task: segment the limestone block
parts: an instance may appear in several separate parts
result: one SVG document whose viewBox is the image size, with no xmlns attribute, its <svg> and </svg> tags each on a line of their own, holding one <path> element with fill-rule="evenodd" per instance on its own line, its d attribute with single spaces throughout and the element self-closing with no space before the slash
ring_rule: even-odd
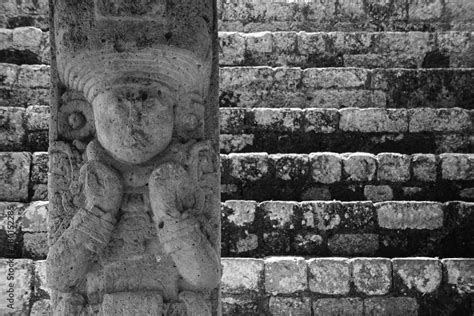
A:
<svg viewBox="0 0 474 316">
<path fill-rule="evenodd" d="M 302 83 L 306 89 L 338 89 L 361 88 L 365 86 L 368 79 L 369 71 L 365 69 L 357 68 L 310 68 L 303 71 L 303 76 Z"/>
<path fill-rule="evenodd" d="M 378 251 L 379 247 L 379 236 L 376 234 L 336 234 L 328 239 L 328 247 L 331 254 L 336 255 L 352 256 L 355 255 L 374 255 Z"/>
<path fill-rule="evenodd" d="M 11 87 L 16 83 L 20 66 L 12 64 L 4 63 L 0 63 L 0 72 L 2 73 L 2 77 L 0 77 L 0 85 L 3 86 L 7 87 Z"/>
<path fill-rule="evenodd" d="M 390 259 L 380 258 L 356 258 L 351 260 L 353 281 L 357 291 L 369 295 L 383 295 L 389 293 L 392 285 L 392 268 Z"/>
<path fill-rule="evenodd" d="M 298 154 L 272 154 L 274 155 L 269 155 L 269 159 L 275 169 L 276 177 L 278 179 L 286 181 L 304 181 L 308 177 L 309 171 L 309 162 L 308 155 Z"/>
<path fill-rule="evenodd" d="M 446 283 L 456 289 L 460 293 L 474 293 L 474 259 L 443 259 L 442 262 L 445 268 L 446 272 Z"/>
<path fill-rule="evenodd" d="M 348 181 L 353 181 L 357 182 L 366 181 L 371 181 L 375 179 L 377 168 L 377 160 L 375 155 L 366 153 L 351 153 L 353 154 L 348 154 L 343 157 L 343 169 L 345 174 Z"/>
<path fill-rule="evenodd" d="M 245 41 L 246 47 L 246 51 L 250 54 L 271 54 L 273 50 L 273 37 L 271 32 L 257 32 L 255 33 L 245 33 L 243 34 Z"/>
<path fill-rule="evenodd" d="M 239 135 L 225 134 L 220 134 L 220 149 L 222 153 L 240 152 L 245 150 L 248 146 L 252 146 L 254 144 L 255 136 L 252 134 L 243 134 Z"/>
<path fill-rule="evenodd" d="M 263 130 L 283 132 L 292 132 L 300 130 L 302 126 L 303 114 L 302 110 L 298 109 L 282 109 L 262 108 L 253 110 L 256 127 Z"/>
<path fill-rule="evenodd" d="M 50 67 L 46 65 L 22 65 L 19 70 L 18 79 L 18 86 L 26 88 L 49 88 L 51 83 L 50 78 Z"/>
<path fill-rule="evenodd" d="M 418 310 L 419 306 L 415 298 L 407 297 L 378 297 L 374 298 L 368 298 L 364 300 L 365 311 L 366 315 L 395 315 L 414 316 L 418 315 Z"/>
<path fill-rule="evenodd" d="M 13 44 L 17 49 L 28 50 L 34 53 L 39 53 L 40 49 L 40 45 L 42 44 L 42 33 L 43 33 L 40 29 L 33 27 L 18 27 L 13 30 L 12 35 Z"/>
<path fill-rule="evenodd" d="M 440 154 L 441 166 L 441 174 L 443 179 L 448 180 L 474 180 L 474 154 Z"/>
<path fill-rule="evenodd" d="M 49 205 L 48 201 L 39 201 L 28 204 L 24 210 L 22 216 L 22 231 L 25 232 L 34 233 L 47 232 L 48 228 L 47 220 L 48 206 Z"/>
<path fill-rule="evenodd" d="M 29 179 L 31 160 L 31 154 L 24 152 L 5 152 L 0 154 L 0 174 L 2 174 L 2 178 L 0 181 L 0 200 L 7 201 L 28 201 L 28 195 Z"/>
<path fill-rule="evenodd" d="M 273 228 L 278 228 L 291 227 L 292 220 L 295 215 L 295 210 L 298 206 L 295 202 L 277 201 L 267 201 L 259 204 L 259 208 L 272 224 Z"/>
<path fill-rule="evenodd" d="M 409 109 L 409 132 L 460 132 L 469 131 L 471 127 L 471 119 L 468 110 L 458 108 L 446 109 L 423 108 Z"/>
<path fill-rule="evenodd" d="M 264 259 L 242 258 L 222 258 L 221 263 L 223 268 L 223 272 L 221 280 L 221 290 L 225 293 L 248 293 L 248 291 L 253 291 L 257 292 L 261 290 L 259 287 L 262 281 L 264 270 Z"/>
<path fill-rule="evenodd" d="M 231 162 L 231 166 L 230 175 L 236 179 L 253 182 L 261 179 L 265 177 L 269 174 L 269 165 L 268 154 L 264 153 L 238 154 L 233 153 L 228 155 L 228 157 Z"/>
<path fill-rule="evenodd" d="M 269 257 L 265 259 L 265 292 L 275 295 L 278 294 L 289 294 L 306 290 L 307 288 L 307 270 L 306 261 L 301 257 Z"/>
<path fill-rule="evenodd" d="M 32 156 L 32 162 L 30 180 L 31 182 L 36 184 L 40 183 L 42 184 L 46 184 L 48 179 L 48 171 L 49 157 L 47 152 L 35 152 Z"/>
<path fill-rule="evenodd" d="M 312 181 L 320 183 L 327 184 L 335 183 L 341 181 L 342 171 L 342 160 L 340 154 L 334 153 L 321 152 L 319 153 L 310 153 L 309 158 L 311 168 Z"/>
<path fill-rule="evenodd" d="M 410 156 L 396 153 L 381 153 L 377 155 L 378 163 L 377 177 L 379 181 L 401 182 L 405 182 L 410 180 Z"/>
<path fill-rule="evenodd" d="M 304 65 L 306 60 L 305 56 L 301 56 L 297 53 L 297 46 L 298 36 L 296 32 L 272 32 L 273 40 L 273 57 L 276 61 L 270 61 L 276 65 L 286 66 L 289 65 Z"/>
<path fill-rule="evenodd" d="M 47 281 L 46 268 L 46 260 L 38 260 L 34 262 L 35 270 L 35 277 L 34 287 L 35 295 L 39 297 L 41 296 L 45 297 L 45 294 L 51 296 L 52 294 L 52 290 L 48 285 Z"/>
<path fill-rule="evenodd" d="M 258 202 L 252 201 L 232 200 L 228 200 L 223 204 L 231 210 L 231 214 L 227 216 L 228 220 L 232 223 L 238 226 L 242 226 L 250 224 L 254 222 L 257 203 Z"/>
<path fill-rule="evenodd" d="M 220 108 L 219 113 L 219 121 L 220 129 L 221 133 L 225 133 L 238 134 L 243 132 L 247 130 L 246 125 L 247 127 L 249 119 L 248 116 L 250 112 L 246 109 L 240 108 Z M 253 121 L 252 121 L 250 125 L 253 125 Z"/>
<path fill-rule="evenodd" d="M 296 315 L 307 316 L 311 316 L 311 307 L 310 298 L 306 297 L 301 298 L 287 297 L 276 297 L 272 296 L 269 300 L 269 310 L 272 316 L 278 316 Z"/>
<path fill-rule="evenodd" d="M 0 287 L 2 290 L 0 293 L 0 299 L 3 303 L 0 307 L 0 314 L 5 315 L 11 314 L 22 315 L 26 315 L 30 307 L 30 303 L 33 293 L 32 294 L 33 274 L 33 261 L 26 259 L 0 259 Z"/>
<path fill-rule="evenodd" d="M 378 222 L 380 227 L 390 229 L 429 229 L 431 230 L 443 227 L 443 208 L 440 203 L 432 202 L 412 202 L 402 201 L 400 202 L 384 202 L 375 204 L 378 216 Z"/>
<path fill-rule="evenodd" d="M 308 260 L 307 262 L 309 270 L 309 290 L 314 293 L 332 295 L 343 295 L 348 294 L 350 287 L 351 274 L 350 273 L 350 264 L 348 259 L 342 258 L 317 258 Z"/>
<path fill-rule="evenodd" d="M 364 195 L 368 201 L 369 200 L 370 200 L 374 202 L 378 202 L 392 200 L 394 196 L 392 188 L 388 185 L 368 185 L 364 186 Z"/>
<path fill-rule="evenodd" d="M 394 133 L 400 133 L 408 131 L 408 112 L 404 109 L 386 109 L 370 108 L 366 109 L 350 108 L 340 110 L 340 130 L 348 132 L 381 133 L 379 132 Z"/>
<path fill-rule="evenodd" d="M 342 202 L 343 213 L 340 214 L 341 218 L 341 222 L 340 227 L 346 230 L 350 230 L 358 232 L 371 232 L 376 226 L 376 213 L 373 204 L 374 203 L 362 201 L 360 202 Z"/>
<path fill-rule="evenodd" d="M 49 114 L 50 116 L 49 106 L 29 106 L 26 110 L 25 116 L 26 122 L 26 127 L 27 131 L 47 131 L 49 127 Z"/>
<path fill-rule="evenodd" d="M 360 298 L 354 297 L 356 298 L 320 298 L 314 301 L 312 306 L 314 311 L 315 315 L 319 315 L 336 316 L 343 315 L 364 316 L 364 311 L 363 300 Z"/>
<path fill-rule="evenodd" d="M 219 40 L 220 48 L 219 61 L 220 65 L 224 66 L 229 65 L 240 65 L 244 62 L 245 56 L 246 47 L 244 35 L 243 37 L 241 33 L 233 32 L 219 32 Z"/>
<path fill-rule="evenodd" d="M 327 134 L 335 132 L 339 126 L 339 112 L 335 109 L 308 108 L 303 110 L 303 115 L 305 119 L 304 128 L 305 133 L 310 132 Z"/>
<path fill-rule="evenodd" d="M 25 110 L 21 108 L 7 107 L 0 107 L 0 150 L 18 149 L 23 147 L 26 137 L 26 133 L 24 125 L 24 118 Z"/>
<path fill-rule="evenodd" d="M 436 291 L 441 284 L 442 280 L 442 274 L 441 263 L 438 259 L 428 258 L 392 258 L 392 263 L 394 278 L 394 287 L 403 293 L 413 291 L 417 291 L 425 295 Z"/>
<path fill-rule="evenodd" d="M 302 202 L 301 207 L 303 215 L 303 227 L 314 228 L 318 230 L 323 231 L 330 230 L 338 228 L 341 222 L 341 214 L 344 210 L 340 202 L 310 201 L 312 202 Z"/>
<path fill-rule="evenodd" d="M 31 198 L 32 201 L 38 201 L 47 200 L 48 198 L 48 191 L 47 184 L 34 184 L 32 189 L 33 191 L 33 195 Z"/>
<path fill-rule="evenodd" d="M 431 182 L 436 181 L 437 175 L 437 163 L 436 156 L 432 154 L 416 154 L 412 155 L 412 159 L 411 166 L 412 164 L 413 175 L 414 179 L 421 181 L 427 182 Z"/>
<path fill-rule="evenodd" d="M 385 99 L 380 99 L 380 93 L 372 90 L 362 89 L 322 89 L 320 90 L 315 90 L 308 92 L 304 105 L 307 107 L 314 108 L 362 108 L 385 107 Z"/>
<path fill-rule="evenodd" d="M 255 298 L 256 297 L 245 295 L 239 295 L 234 294 L 230 295 L 223 295 L 221 300 L 222 306 L 223 315 L 255 315 L 259 313 L 259 305 Z"/>
</svg>

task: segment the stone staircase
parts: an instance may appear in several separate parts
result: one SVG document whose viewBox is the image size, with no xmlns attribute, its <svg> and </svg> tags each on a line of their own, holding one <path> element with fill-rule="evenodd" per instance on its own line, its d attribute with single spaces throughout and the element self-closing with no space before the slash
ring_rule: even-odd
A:
<svg viewBox="0 0 474 316">
<path fill-rule="evenodd" d="M 222 303 L 226 315 L 474 315 L 474 3 L 469 0 L 392 0 L 238 1 L 222 0 L 218 2 L 220 29 L 220 105 L 222 200 Z M 6 0 L 0 7 L 0 67 L 0 222 L 0 258 L 16 258 L 16 314 L 45 315 L 48 310 L 49 289 L 45 281 L 44 260 L 48 250 L 46 238 L 49 98 L 49 39 L 46 1 Z M 1 276 L 7 275 L 9 259 L 0 259 Z M 1 305 L 0 314 L 10 311 Z M 6 280 L 0 279 L 0 288 L 4 288 Z"/>
</svg>

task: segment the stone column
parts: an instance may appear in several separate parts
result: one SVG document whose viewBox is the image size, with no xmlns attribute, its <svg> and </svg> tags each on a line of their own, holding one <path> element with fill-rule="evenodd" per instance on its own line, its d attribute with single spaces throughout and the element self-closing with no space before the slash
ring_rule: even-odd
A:
<svg viewBox="0 0 474 316">
<path fill-rule="evenodd" d="M 48 282 L 54 293 L 52 299 L 53 315 L 220 315 L 219 297 L 220 263 L 220 209 L 218 141 L 218 84 L 216 0 L 50 0 L 53 94 L 50 131 L 49 226 Z"/>
</svg>

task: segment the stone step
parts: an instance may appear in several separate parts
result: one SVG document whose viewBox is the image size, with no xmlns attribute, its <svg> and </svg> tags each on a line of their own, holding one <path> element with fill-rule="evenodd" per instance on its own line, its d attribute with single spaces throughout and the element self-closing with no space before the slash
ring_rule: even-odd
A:
<svg viewBox="0 0 474 316">
<path fill-rule="evenodd" d="M 220 48 L 219 62 L 221 66 L 295 66 L 304 68 L 319 67 L 351 67 L 374 68 L 465 68 L 474 66 L 474 35 L 470 32 L 323 32 L 310 33 L 304 32 L 261 32 L 255 33 L 219 32 Z"/>
<path fill-rule="evenodd" d="M 257 108 L 220 108 L 220 140 L 222 153 L 239 152 L 301 153 L 325 151 L 344 152 L 363 151 L 373 153 L 392 151 L 406 154 L 419 153 L 444 153 L 449 152 L 470 153 L 474 152 L 473 124 L 474 110 L 455 108 L 435 109 L 431 108 L 399 109 L 365 108 L 330 109 L 312 108 L 305 109 L 287 108 L 279 109 Z M 46 151 L 48 147 L 49 106 L 5 107 L 0 107 L 0 115 L 3 125 L 0 129 L 0 151 Z"/>
<path fill-rule="evenodd" d="M 304 108 L 312 107 L 331 108 L 358 107 L 365 108 L 370 107 L 391 108 L 408 107 L 431 107 L 435 108 L 458 107 L 474 109 L 474 68 L 448 69 L 380 69 L 348 68 L 313 68 L 303 69 L 296 67 L 222 67 L 220 71 L 220 107 L 281 107 Z M 0 73 L 4 74 L 0 79 L 0 106 L 18 106 L 49 105 L 50 70 L 48 65 L 19 65 L 0 63 Z"/>
<path fill-rule="evenodd" d="M 241 256 L 260 257 L 270 255 L 337 256 L 385 256 L 389 257 L 404 256 L 463 256 L 474 257 L 474 244 L 472 238 L 474 231 L 474 203 L 470 202 L 452 201 L 443 203 L 431 201 L 390 201 L 374 203 L 369 201 L 305 201 L 301 202 L 281 201 L 228 200 L 222 203 L 222 237 L 221 250 L 223 256 Z M 17 257 L 33 259 L 45 259 L 48 250 L 47 235 L 47 201 L 37 201 L 30 203 L 0 202 L 0 257 Z"/>
<path fill-rule="evenodd" d="M 246 258 L 221 258 L 223 272 L 221 283 L 223 315 L 273 315 L 277 316 L 296 315 L 329 315 L 443 315 L 455 310 L 458 315 L 470 315 L 472 310 L 469 297 L 474 292 L 473 288 L 472 271 L 474 267 L 474 259 L 464 258 L 449 258 L 441 259 L 430 257 L 371 258 L 361 257 L 351 258 L 343 257 L 331 258 L 307 257 L 268 257 L 264 259 Z M 25 315 L 47 315 L 51 313 L 49 300 L 53 292 L 48 286 L 46 278 L 46 264 L 44 260 L 35 261 L 26 259 L 0 259 L 0 270 L 7 276 L 11 267 L 14 279 L 12 290 L 15 298 L 12 306 L 14 313 Z M 0 296 L 4 302 L 8 302 L 9 289 L 6 285 Z M 0 308 L 0 313 L 5 314 L 13 311 L 4 303 Z"/>
<path fill-rule="evenodd" d="M 347 153 L 341 154 L 325 152 L 306 154 L 276 154 L 256 153 L 221 155 L 221 173 L 222 199 L 248 199 L 260 201 L 269 200 L 331 200 L 335 199 L 344 201 L 361 200 L 381 201 L 394 200 L 431 200 L 438 201 L 461 200 L 474 201 L 474 154 L 443 154 L 438 156 L 431 154 L 406 155 L 395 153 L 383 153 L 376 155 L 365 153 Z"/>
<path fill-rule="evenodd" d="M 304 68 L 319 67 L 352 67 L 375 68 L 459 68 L 474 67 L 474 37 L 472 32 L 320 32 L 316 33 L 296 32 L 263 32 L 255 33 L 219 32 L 220 48 L 219 62 L 221 66 L 296 66 Z M 0 29 L 0 62 L 18 64 L 49 64 L 50 60 L 49 33 L 33 27 L 22 27 L 13 29 Z"/>
<path fill-rule="evenodd" d="M 219 30 L 224 31 L 252 32 L 267 31 L 360 31 L 408 31 L 459 30 L 470 31 L 474 30 L 474 23 L 473 19 L 474 5 L 471 0 L 442 0 L 420 1 L 381 1 L 329 0 L 325 1 L 317 0 L 302 1 L 294 0 L 220 0 L 219 25 Z"/>
<path fill-rule="evenodd" d="M 474 68 L 450 69 L 404 69 L 398 68 L 388 69 L 342 68 L 312 68 L 302 69 L 298 67 L 274 67 L 222 67 L 220 71 L 220 107 L 265 107 L 278 108 L 282 107 L 303 108 L 313 107 L 330 108 L 357 107 L 365 108 L 369 107 L 394 108 L 432 107 L 436 108 L 451 107 L 459 107 L 474 109 Z"/>
<path fill-rule="evenodd" d="M 474 154 L 422 154 L 406 155 L 395 153 L 383 153 L 376 155 L 365 153 L 348 153 L 342 154 L 325 152 L 306 154 L 276 154 L 256 153 L 221 155 L 221 172 L 222 200 L 233 199 L 249 199 L 261 201 L 272 199 L 287 200 L 329 200 L 336 199 L 345 201 L 358 200 L 384 201 L 389 200 L 423 200 L 444 201 L 455 200 L 474 201 Z M 0 184 L 0 201 L 25 202 L 47 199 L 48 163 L 48 152 L 0 152 L 0 168 L 3 178 Z"/>
</svg>

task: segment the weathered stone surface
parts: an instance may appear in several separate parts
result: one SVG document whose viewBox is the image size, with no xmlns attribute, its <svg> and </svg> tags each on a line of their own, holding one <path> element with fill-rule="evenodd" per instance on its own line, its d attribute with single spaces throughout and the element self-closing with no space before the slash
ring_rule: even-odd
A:
<svg viewBox="0 0 474 316">
<path fill-rule="evenodd" d="M 303 180 L 308 176 L 310 168 L 309 164 L 309 160 L 307 155 L 297 154 L 275 154 L 269 156 L 269 159 L 273 165 L 275 169 L 276 175 L 275 173 L 276 178 L 281 180 L 288 181 L 299 181 Z"/>
<path fill-rule="evenodd" d="M 378 180 L 382 181 L 399 182 L 405 182 L 410 180 L 410 156 L 394 153 L 381 153 L 377 155 L 378 163 L 377 176 Z"/>
<path fill-rule="evenodd" d="M 364 300 L 365 312 L 366 315 L 387 315 L 394 316 L 399 315 L 414 316 L 418 315 L 418 310 L 419 306 L 415 298 L 405 297 L 380 297 L 375 298 L 368 298 Z"/>
<path fill-rule="evenodd" d="M 277 130 L 282 132 L 299 130 L 301 127 L 303 112 L 299 109 L 284 109 L 261 108 L 253 110 L 255 123 L 257 128 L 261 128 L 263 130 Z"/>
<path fill-rule="evenodd" d="M 46 184 L 48 179 L 48 171 L 49 157 L 47 152 L 35 152 L 32 156 L 32 162 L 30 179 L 32 183 L 39 184 Z"/>
<path fill-rule="evenodd" d="M 456 289 L 460 293 L 474 293 L 474 259 L 463 259 L 443 259 L 442 262 L 445 267 L 446 273 L 446 283 Z"/>
<path fill-rule="evenodd" d="M 219 42 L 220 46 L 219 57 L 219 61 L 220 65 L 238 65 L 242 64 L 245 58 L 246 47 L 245 38 L 242 33 L 232 32 L 219 32 Z"/>
<path fill-rule="evenodd" d="M 0 299 L 3 303 L 0 307 L 0 313 L 4 315 L 12 314 L 17 315 L 25 315 L 29 312 L 30 306 L 30 301 L 32 297 L 33 271 L 33 265 L 31 260 L 23 259 L 0 259 L 0 286 L 2 290 L 0 293 Z"/>
<path fill-rule="evenodd" d="M 441 204 L 433 202 L 385 202 L 374 204 L 377 210 L 379 226 L 388 229 L 431 229 L 429 230 L 440 228 L 443 226 L 443 209 Z"/>
<path fill-rule="evenodd" d="M 342 131 L 353 132 L 363 132 L 367 133 L 370 132 L 377 133 L 384 132 L 397 133 L 406 132 L 408 129 L 408 112 L 403 109 L 380 109 L 372 108 L 368 109 L 349 108 L 339 110 L 341 117 L 339 126 Z"/>
<path fill-rule="evenodd" d="M 48 106 L 29 106 L 26 110 L 25 116 L 26 130 L 30 132 L 33 131 L 47 131 L 49 128 L 49 118 L 50 112 Z"/>
<path fill-rule="evenodd" d="M 471 127 L 471 122 L 469 114 L 467 110 L 457 108 L 453 109 L 443 109 L 422 108 L 418 109 L 411 109 L 409 112 L 409 132 L 458 132 L 469 131 Z"/>
<path fill-rule="evenodd" d="M 51 313 L 51 301 L 48 299 L 41 299 L 37 301 L 36 301 L 32 304 L 30 316 L 37 316 L 50 315 Z"/>
<path fill-rule="evenodd" d="M 416 154 L 412 156 L 412 160 L 411 164 L 413 172 L 413 178 L 420 181 L 429 182 L 436 181 L 437 175 L 437 165 L 436 156 L 432 154 Z"/>
<path fill-rule="evenodd" d="M 301 298 L 272 297 L 270 297 L 269 302 L 269 310 L 271 315 L 280 316 L 292 315 L 311 316 L 311 305 L 310 298 L 305 297 Z"/>
<path fill-rule="evenodd" d="M 351 278 L 350 269 L 350 264 L 348 259 L 340 258 L 319 258 L 315 259 L 311 259 L 307 261 L 309 272 L 309 290 L 318 294 L 337 295 L 344 295 L 348 293 L 350 289 L 350 282 Z"/>
<path fill-rule="evenodd" d="M 309 158 L 311 166 L 311 170 L 312 180 L 316 182 L 321 183 L 328 184 L 338 182 L 341 180 L 342 172 L 342 160 L 340 155 L 335 153 L 326 153 L 313 153 L 309 155 Z"/>
<path fill-rule="evenodd" d="M 221 290 L 225 293 L 248 293 L 248 291 L 260 291 L 260 287 L 264 271 L 264 260 L 260 259 L 244 258 L 223 258 L 222 262 L 223 272 L 221 280 Z"/>
<path fill-rule="evenodd" d="M 370 154 L 364 153 L 351 153 L 353 154 L 348 154 L 343 157 L 343 166 L 344 172 L 348 181 L 353 181 L 357 182 L 362 181 L 371 181 L 375 179 L 377 168 L 377 161 L 375 156 Z"/>
<path fill-rule="evenodd" d="M 23 148 L 26 137 L 26 131 L 24 125 L 24 116 L 25 110 L 20 108 L 6 107 L 0 107 L 0 150 L 4 150 L 19 149 Z"/>
<path fill-rule="evenodd" d="M 254 297 L 246 295 L 237 295 L 233 294 L 231 295 L 223 295 L 221 301 L 222 305 L 222 309 L 223 315 L 260 315 L 260 307 L 258 303 Z"/>
<path fill-rule="evenodd" d="M 34 233 L 47 232 L 48 228 L 47 221 L 48 205 L 50 204 L 46 201 L 39 201 L 28 204 L 24 210 L 22 216 L 22 231 L 27 232 Z"/>
<path fill-rule="evenodd" d="M 31 157 L 30 153 L 20 152 L 5 152 L 0 154 L 0 173 L 2 176 L 0 180 L 0 200 L 7 201 L 28 201 L 28 191 L 30 171 Z"/>
<path fill-rule="evenodd" d="M 230 175 L 236 179 L 244 181 L 255 181 L 261 179 L 266 176 L 269 172 L 268 158 L 268 154 L 264 153 L 253 153 L 251 154 L 229 154 L 228 157 L 231 162 L 231 168 Z"/>
<path fill-rule="evenodd" d="M 296 203 L 283 201 L 269 201 L 265 202 L 259 203 L 259 207 L 266 216 L 271 223 L 273 227 L 277 227 L 282 228 L 291 224 L 292 218 L 294 215 L 295 211 L 294 211 L 297 206 Z"/>
<path fill-rule="evenodd" d="M 225 201 L 225 206 L 232 210 L 232 214 L 228 216 L 228 220 L 232 223 L 238 226 L 243 226 L 247 224 L 251 224 L 254 221 L 256 212 L 257 202 L 253 201 L 231 200 Z"/>
<path fill-rule="evenodd" d="M 45 259 L 47 255 L 49 248 L 47 237 L 47 233 L 24 233 L 23 236 L 22 255 L 28 258 L 39 259 Z"/>
<path fill-rule="evenodd" d="M 311 89 L 332 89 L 361 88 L 365 86 L 368 80 L 368 72 L 366 69 L 334 68 L 330 69 L 318 68 L 312 68 L 303 71 L 302 84 Z"/>
<path fill-rule="evenodd" d="M 303 113 L 305 121 L 304 128 L 304 132 L 327 133 L 332 133 L 339 129 L 339 112 L 335 109 L 310 108 L 311 109 L 304 109 Z"/>
<path fill-rule="evenodd" d="M 35 281 L 34 286 L 35 296 L 40 297 L 44 297 L 51 296 L 52 292 L 50 288 L 48 287 L 46 269 L 46 260 L 37 260 L 34 262 L 35 270 L 34 268 L 35 274 Z"/>
<path fill-rule="evenodd" d="M 275 295 L 278 294 L 288 294 L 306 290 L 307 288 L 307 268 L 306 261 L 301 257 L 270 257 L 265 259 L 265 292 Z"/>
<path fill-rule="evenodd" d="M 440 154 L 441 166 L 441 174 L 443 179 L 448 180 L 474 180 L 474 154 Z"/>
<path fill-rule="evenodd" d="M 323 315 L 332 316 L 347 315 L 360 316 L 364 315 L 364 311 L 363 300 L 359 298 L 319 298 L 313 302 L 313 308 L 315 315 Z"/>
<path fill-rule="evenodd" d="M 344 255 L 348 256 L 359 255 L 374 255 L 378 251 L 379 247 L 379 236 L 376 234 L 336 234 L 328 239 L 328 247 L 330 251 L 333 255 Z"/>
<path fill-rule="evenodd" d="M 311 202 L 302 202 L 301 205 L 304 220 L 303 225 L 304 226 L 317 229 L 322 231 L 334 229 L 340 225 L 341 221 L 341 216 L 339 213 L 341 212 L 342 206 L 339 202 L 325 202 L 319 201 L 315 202 L 313 201 Z"/>
<path fill-rule="evenodd" d="M 222 153 L 239 152 L 244 151 L 247 146 L 252 146 L 254 142 L 255 136 L 251 134 L 234 135 L 226 134 L 220 134 L 220 149 Z"/>
<path fill-rule="evenodd" d="M 394 287 L 400 292 L 405 293 L 414 290 L 424 294 L 428 294 L 436 291 L 441 284 L 442 280 L 442 274 L 441 263 L 439 260 L 430 258 L 392 258 L 392 263 L 394 278 Z"/>
<path fill-rule="evenodd" d="M 392 284 L 392 267 L 390 259 L 378 258 L 357 258 L 351 260 L 353 281 L 357 291 L 369 295 L 383 295 L 390 292 Z"/>
<path fill-rule="evenodd" d="M 364 188 L 364 195 L 366 199 L 375 202 L 387 201 L 392 200 L 394 196 L 392 188 L 388 185 L 366 185 Z"/>
</svg>

